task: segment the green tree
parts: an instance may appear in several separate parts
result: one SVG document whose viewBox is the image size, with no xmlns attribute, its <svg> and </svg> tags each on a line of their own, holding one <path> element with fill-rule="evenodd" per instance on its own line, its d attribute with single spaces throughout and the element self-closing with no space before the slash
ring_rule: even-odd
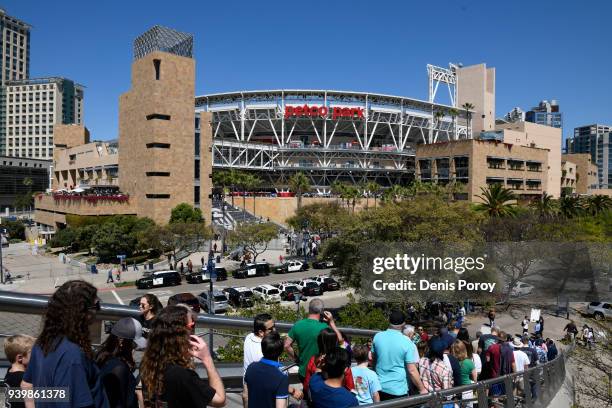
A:
<svg viewBox="0 0 612 408">
<path fill-rule="evenodd" d="M 25 226 L 22 220 L 18 219 L 13 221 L 5 219 L 3 219 L 0 226 L 6 228 L 8 233 L 9 239 L 16 239 L 25 240 Z"/>
<path fill-rule="evenodd" d="M 345 186 L 345 184 L 339 181 L 333 181 L 331 185 L 331 193 L 337 197 L 339 199 L 341 199 Z"/>
<path fill-rule="evenodd" d="M 194 207 L 187 203 L 182 203 L 174 207 L 171 211 L 170 223 L 185 222 L 194 222 L 199 223 L 203 221 L 202 213 L 200 209 Z"/>
<path fill-rule="evenodd" d="M 565 196 L 558 199 L 559 206 L 559 210 L 562 216 L 568 219 L 574 218 L 579 216 L 583 214 L 584 208 L 581 200 L 579 197 L 569 196 Z"/>
<path fill-rule="evenodd" d="M 351 205 L 352 213 L 354 215 L 356 202 L 360 199 L 362 195 L 360 191 L 357 187 L 350 185 L 346 185 L 345 188 L 343 192 L 343 196 L 344 198 L 347 202 L 347 204 Z"/>
<path fill-rule="evenodd" d="M 243 224 L 237 227 L 237 229 L 231 232 L 228 237 L 231 244 L 238 246 L 243 246 L 246 251 L 253 253 L 253 260 L 255 261 L 260 254 L 266 251 L 270 241 L 273 239 L 278 237 L 278 227 L 272 223 L 265 223 L 261 224 Z"/>
<path fill-rule="evenodd" d="M 467 102 L 462 105 L 462 107 L 465 111 L 467 120 L 467 126 L 468 138 L 471 138 L 471 123 L 472 115 L 471 111 L 474 110 L 475 106 L 471 103 Z"/>
<path fill-rule="evenodd" d="M 303 193 L 307 192 L 311 189 L 310 183 L 308 179 L 302 172 L 298 172 L 292 176 L 289 180 L 289 185 L 291 190 L 296 194 L 297 198 L 297 208 L 300 209 L 302 202 L 302 197 Z"/>
<path fill-rule="evenodd" d="M 324 202 L 322 203 L 315 203 L 303 206 L 297 211 L 295 215 L 291 217 L 287 220 L 287 224 L 296 230 L 301 230 L 305 224 L 309 226 L 310 231 L 320 234 L 330 235 L 343 230 L 353 221 L 347 209 L 336 202 Z"/>
<path fill-rule="evenodd" d="M 163 226 L 154 225 L 136 234 L 139 250 L 152 250 L 166 254 L 172 254 L 176 261 L 201 250 L 204 244 L 211 238 L 212 234 L 211 228 L 202 223 L 194 222 L 179 222 Z"/>
<path fill-rule="evenodd" d="M 99 227 L 94 225 L 87 225 L 80 228 L 75 228 L 75 242 L 78 246 L 78 250 L 87 250 L 89 254 L 91 251 L 93 238 L 97 232 Z"/>
<path fill-rule="evenodd" d="M 91 245 L 95 248 L 95 252 L 101 262 L 117 262 L 116 256 L 123 254 L 130 257 L 136 248 L 137 241 L 135 236 L 126 232 L 122 226 L 116 223 L 109 222 L 101 225 L 97 229 L 91 240 Z"/>
<path fill-rule="evenodd" d="M 68 228 L 63 228 L 65 229 L 60 229 L 56 231 L 49 243 L 49 246 L 53 248 L 61 248 L 65 251 L 68 249 L 72 249 L 74 243 L 76 239 L 76 233 L 74 229 Z"/>
<path fill-rule="evenodd" d="M 246 174 L 246 179 L 245 183 L 247 189 L 253 192 L 253 215 L 256 216 L 256 196 L 255 189 L 259 188 L 262 184 L 263 182 L 260 178 L 255 175 L 248 174 L 247 176 Z"/>
<path fill-rule="evenodd" d="M 457 116 L 459 115 L 459 111 L 457 109 L 453 108 L 452 108 L 448 110 L 449 115 L 451 115 L 453 124 L 453 135 L 455 140 L 459 139 L 458 138 L 457 131 Z"/>
<path fill-rule="evenodd" d="M 377 206 L 377 196 L 379 193 L 381 189 L 381 187 L 378 183 L 370 181 L 365 184 L 364 189 L 366 193 L 366 208 L 370 207 L 369 206 L 369 197 L 373 195 L 374 201 L 374 208 L 378 207 Z"/>
<path fill-rule="evenodd" d="M 586 212 L 591 215 L 595 216 L 599 214 L 607 211 L 612 208 L 612 200 L 610 197 L 602 195 L 595 195 L 586 198 L 585 207 Z"/>
<path fill-rule="evenodd" d="M 534 209 L 541 218 L 545 218 L 552 217 L 556 214 L 556 205 L 554 200 L 552 196 L 545 192 L 544 192 L 540 198 L 535 200 L 530 203 L 530 207 Z"/>
<path fill-rule="evenodd" d="M 497 183 L 489 186 L 487 188 L 481 187 L 482 195 L 476 196 L 480 198 L 483 202 L 475 206 L 476 210 L 487 214 L 492 217 L 504 217 L 516 215 L 517 208 L 516 205 L 516 197 L 512 191 L 503 187 L 502 185 Z"/>
</svg>

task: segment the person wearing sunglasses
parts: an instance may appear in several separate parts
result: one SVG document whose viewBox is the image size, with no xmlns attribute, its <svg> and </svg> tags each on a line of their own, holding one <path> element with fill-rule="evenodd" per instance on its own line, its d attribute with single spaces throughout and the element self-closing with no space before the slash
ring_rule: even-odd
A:
<svg viewBox="0 0 612 408">
<path fill-rule="evenodd" d="M 69 391 L 70 402 L 59 404 L 63 407 L 84 407 L 107 408 L 109 404 L 98 368 L 95 363 L 90 337 L 90 328 L 101 306 L 97 294 L 97 289 L 89 283 L 81 280 L 70 280 L 61 285 L 49 299 L 43 322 L 43 327 L 32 350 L 30 361 L 22 381 L 22 388 L 27 390 L 36 387 L 63 388 Z M 57 403 L 47 403 L 36 401 L 36 407 L 45 407 L 58 406 Z M 26 400 L 26 407 L 33 408 L 35 403 L 31 400 Z"/>
<path fill-rule="evenodd" d="M 163 306 L 159 300 L 155 295 L 151 294 L 146 294 L 140 298 L 138 307 L 141 314 L 138 319 L 142 327 L 143 336 L 146 340 L 149 334 L 153 320 L 159 313 L 163 308 Z"/>
<path fill-rule="evenodd" d="M 154 407 L 166 404 L 168 408 L 202 407 L 207 406 L 221 407 L 225 405 L 226 399 L 224 385 L 214 365 L 208 346 L 201 338 L 191 335 L 191 322 L 189 308 L 174 305 L 166 307 L 154 320 L 140 368 L 143 387 L 144 407 Z M 195 371 L 192 357 L 200 359 L 207 373 L 207 380 L 201 379 Z"/>
</svg>

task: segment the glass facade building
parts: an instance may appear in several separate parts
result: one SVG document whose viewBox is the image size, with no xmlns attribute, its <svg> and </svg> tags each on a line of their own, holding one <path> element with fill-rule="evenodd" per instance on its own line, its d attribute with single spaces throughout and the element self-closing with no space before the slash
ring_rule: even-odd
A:
<svg viewBox="0 0 612 408">
<path fill-rule="evenodd" d="M 612 126 L 595 124 L 587 126 L 579 127 L 574 129 L 574 136 L 566 140 L 566 149 L 568 153 L 589 153 L 593 162 L 597 165 L 598 171 L 598 187 L 603 189 L 612 188 L 612 160 L 610 160 L 612 156 Z"/>
<path fill-rule="evenodd" d="M 525 114 L 525 121 L 555 128 L 562 128 L 563 125 L 562 114 L 559 110 L 559 105 L 555 100 L 549 101 L 543 100 L 545 101 L 540 102 L 538 106 L 533 108 Z"/>
</svg>

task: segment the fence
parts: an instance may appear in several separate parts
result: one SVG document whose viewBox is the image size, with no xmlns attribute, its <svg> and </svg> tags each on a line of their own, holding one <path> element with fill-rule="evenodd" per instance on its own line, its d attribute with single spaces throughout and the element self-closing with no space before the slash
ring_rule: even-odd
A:
<svg viewBox="0 0 612 408">
<path fill-rule="evenodd" d="M 565 376 L 565 357 L 561 353 L 556 359 L 520 373 L 509 374 L 498 378 L 482 381 L 473 384 L 435 392 L 425 395 L 407 397 L 368 405 L 377 408 L 421 407 L 438 408 L 499 407 L 513 408 L 518 407 L 546 407 L 554 397 L 564 382 Z M 49 297 L 4 291 L 0 291 L 0 312 L 42 315 L 44 311 Z M 196 325 L 210 329 L 229 329 L 252 330 L 252 319 L 223 316 L 199 314 Z M 137 309 L 121 305 L 103 304 L 96 317 L 101 320 L 117 320 L 124 317 L 138 317 L 139 313 Z M 227 388 L 241 387 L 242 370 L 235 370 L 233 375 L 228 374 L 222 375 Z M 348 335 L 360 337 L 371 337 L 378 331 L 348 327 L 342 327 L 341 330 Z M 294 324 L 285 322 L 276 322 L 276 328 L 282 332 L 287 332 Z M 100 336 L 102 329 L 100 324 Z"/>
</svg>

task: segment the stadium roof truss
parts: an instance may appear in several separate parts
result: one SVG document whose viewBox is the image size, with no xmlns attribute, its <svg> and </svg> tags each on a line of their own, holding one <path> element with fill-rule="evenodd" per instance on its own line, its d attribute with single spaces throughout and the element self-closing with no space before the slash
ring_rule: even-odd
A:
<svg viewBox="0 0 612 408">
<path fill-rule="evenodd" d="M 213 163 L 214 167 L 259 170 L 306 171 L 316 177 L 329 178 L 341 175 L 351 178 L 360 177 L 367 173 L 379 177 L 387 177 L 387 173 L 412 171 L 416 145 L 469 138 L 464 110 L 457 116 L 451 116 L 452 106 L 393 96 L 352 92 L 304 90 L 278 90 L 229 93 L 204 96 L 196 98 L 196 111 L 209 111 L 212 115 L 211 123 L 213 134 Z M 327 107 L 326 115 L 286 115 L 286 107 L 304 107 Z M 334 108 L 361 109 L 361 114 L 342 117 L 333 115 Z M 313 185 L 321 185 L 317 180 Z M 356 176 L 355 172 L 364 173 Z"/>
</svg>

